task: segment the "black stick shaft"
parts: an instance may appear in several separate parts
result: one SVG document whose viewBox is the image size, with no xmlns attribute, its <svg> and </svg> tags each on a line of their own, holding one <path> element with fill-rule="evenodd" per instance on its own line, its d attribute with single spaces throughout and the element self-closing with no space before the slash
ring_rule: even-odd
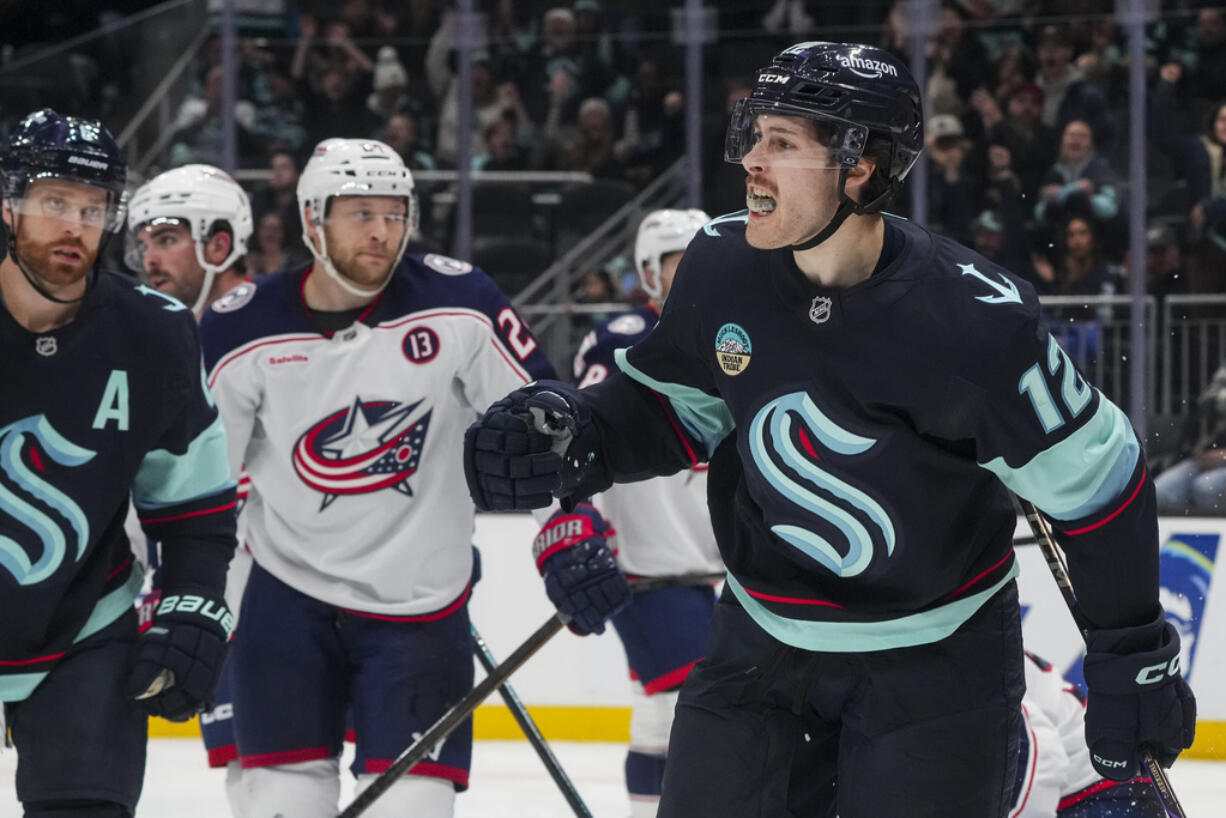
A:
<svg viewBox="0 0 1226 818">
<path fill-rule="evenodd" d="M 498 690 L 510 712 L 541 760 L 549 774 L 578 818 L 593 818 L 592 814 L 549 746 L 519 698 L 509 683 L 503 683 Z M 476 657 L 487 673 L 493 674 L 498 666 L 487 645 L 473 625 L 471 629 Z"/>
<path fill-rule="evenodd" d="M 1046 520 L 1032 503 L 1019 497 L 1013 496 L 1015 508 L 1025 517 L 1062 594 L 1084 636 L 1086 626 L 1077 608 L 1076 596 L 1063 556 L 1053 538 Z M 1140 761 L 1149 774 L 1153 788 L 1169 818 L 1187 818 L 1164 770 L 1147 748 L 1141 748 Z"/>
</svg>

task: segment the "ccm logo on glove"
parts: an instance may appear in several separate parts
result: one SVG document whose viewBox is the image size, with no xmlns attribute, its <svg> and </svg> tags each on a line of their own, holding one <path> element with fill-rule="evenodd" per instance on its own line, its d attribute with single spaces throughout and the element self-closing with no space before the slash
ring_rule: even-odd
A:
<svg viewBox="0 0 1226 818">
<path fill-rule="evenodd" d="M 1169 661 L 1142 668 L 1138 673 L 1135 680 L 1138 685 L 1156 684 L 1170 677 L 1178 676 L 1181 672 L 1180 657 L 1177 655 Z"/>
</svg>

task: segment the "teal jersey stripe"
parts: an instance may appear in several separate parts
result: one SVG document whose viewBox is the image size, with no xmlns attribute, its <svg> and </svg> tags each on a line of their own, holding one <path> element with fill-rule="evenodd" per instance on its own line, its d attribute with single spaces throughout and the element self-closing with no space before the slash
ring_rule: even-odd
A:
<svg viewBox="0 0 1226 818">
<path fill-rule="evenodd" d="M 1123 493 L 1130 480 L 1140 456 L 1140 447 L 1128 419 L 1119 408 L 1099 393 L 1099 408 L 1085 425 L 1060 442 L 1041 452 L 1019 468 L 1012 468 L 999 457 L 979 465 L 995 474 L 1010 490 L 1032 502 L 1052 518 L 1063 520 L 1080 519 L 1100 512 Z"/>
<path fill-rule="evenodd" d="M 628 362 L 625 349 L 617 349 L 614 354 L 617 366 L 627 375 L 642 384 L 667 397 L 682 424 L 691 435 L 703 443 L 708 459 L 736 425 L 727 404 L 720 398 L 708 395 L 696 388 L 674 383 L 665 383 L 650 377 Z"/>
<path fill-rule="evenodd" d="M 929 610 L 893 619 L 868 622 L 809 621 L 793 619 L 776 614 L 765 607 L 747 592 L 730 572 L 726 576 L 727 584 L 751 618 L 764 630 L 776 639 L 793 647 L 815 652 L 856 653 L 894 649 L 933 643 L 947 637 L 978 611 L 981 606 L 1006 584 L 1019 574 L 1016 560 L 1009 572 L 994 584 L 975 594 Z"/>
<path fill-rule="evenodd" d="M 79 642 L 114 622 L 123 614 L 132 609 L 143 583 L 144 571 L 139 565 L 135 565 L 127 581 L 100 599 L 84 625 L 75 638 L 74 643 Z M 0 702 L 17 702 L 25 700 L 49 673 L 46 672 L 29 673 L 0 676 Z"/>
<path fill-rule="evenodd" d="M 175 455 L 163 449 L 153 450 L 146 455 L 133 482 L 132 491 L 134 505 L 141 510 L 154 510 L 181 504 L 222 491 L 235 485 L 230 472 L 223 423 L 218 415 L 212 424 L 196 437 L 183 455 Z"/>
</svg>

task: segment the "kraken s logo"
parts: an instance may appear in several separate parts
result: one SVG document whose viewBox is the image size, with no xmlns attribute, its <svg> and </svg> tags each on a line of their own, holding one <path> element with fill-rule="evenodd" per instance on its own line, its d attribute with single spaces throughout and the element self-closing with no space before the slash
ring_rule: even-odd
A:
<svg viewBox="0 0 1226 818">
<path fill-rule="evenodd" d="M 42 507 L 49 507 L 66 520 L 76 539 L 74 560 L 79 560 L 89 540 L 89 524 L 84 512 L 77 503 L 37 474 L 45 469 L 38 447 L 29 444 L 29 462 L 33 464 L 33 470 L 23 459 L 22 454 L 32 436 L 44 453 L 61 466 L 79 466 L 91 460 L 96 453 L 72 443 L 57 432 L 43 414 L 22 419 L 0 429 L 0 498 L 0 513 L 32 530 L 41 542 L 42 551 L 36 560 L 15 540 L 0 534 L 0 566 L 9 571 L 21 585 L 32 585 L 41 582 L 56 571 L 64 559 L 68 548 L 63 523 L 45 512 Z M 35 505 L 12 490 L 13 484 L 41 504 Z"/>
<path fill-rule="evenodd" d="M 776 492 L 805 511 L 829 523 L 842 535 L 843 543 L 836 545 L 814 531 L 793 524 L 771 524 L 771 532 L 839 577 L 847 578 L 857 576 L 869 566 L 874 556 L 872 526 L 885 545 L 887 554 L 892 554 L 896 540 L 895 530 L 889 516 L 877 501 L 861 490 L 821 468 L 810 435 L 827 449 L 839 455 L 852 456 L 866 453 L 878 441 L 857 435 L 841 427 L 823 413 L 805 392 L 795 392 L 772 400 L 760 409 L 752 421 L 749 438 L 754 467 Z"/>
</svg>

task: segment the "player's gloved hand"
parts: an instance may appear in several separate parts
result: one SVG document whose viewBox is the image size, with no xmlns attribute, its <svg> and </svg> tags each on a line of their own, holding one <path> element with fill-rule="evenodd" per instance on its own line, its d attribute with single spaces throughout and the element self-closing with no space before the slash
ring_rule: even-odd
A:
<svg viewBox="0 0 1226 818">
<path fill-rule="evenodd" d="M 533 551 L 538 569 L 544 578 L 547 595 L 558 610 L 570 617 L 569 629 L 578 634 L 603 633 L 606 621 L 629 605 L 631 594 L 629 584 L 617 565 L 615 556 L 606 541 L 614 532 L 598 511 L 588 503 L 579 503 L 572 512 L 558 511 L 548 521 L 534 540 Z"/>
<path fill-rule="evenodd" d="M 569 494 L 582 477 L 585 466 L 595 458 L 594 431 L 588 412 L 574 388 L 560 382 L 545 380 L 519 388 L 490 406 L 481 418 L 468 429 L 465 435 L 464 454 L 465 474 L 474 503 L 480 510 L 521 510 L 548 506 L 554 497 Z"/>
<path fill-rule="evenodd" d="M 1083 665 L 1088 690 L 1085 731 L 1093 765 L 1104 778 L 1126 780 L 1139 775 L 1139 755 L 1142 748 L 1148 748 L 1163 767 L 1169 767 L 1181 751 L 1192 744 L 1195 730 L 1196 708 L 1194 695 L 1180 674 L 1180 641 L 1177 630 L 1160 615 L 1155 621 L 1142 627 L 1091 631 L 1087 635 L 1087 654 Z"/>
<path fill-rule="evenodd" d="M 220 675 L 234 621 L 233 616 L 221 597 L 189 592 L 163 595 L 155 613 L 152 626 L 139 638 L 137 660 L 128 678 L 126 693 L 150 714 L 174 721 L 185 721 L 209 705 Z"/>
</svg>

